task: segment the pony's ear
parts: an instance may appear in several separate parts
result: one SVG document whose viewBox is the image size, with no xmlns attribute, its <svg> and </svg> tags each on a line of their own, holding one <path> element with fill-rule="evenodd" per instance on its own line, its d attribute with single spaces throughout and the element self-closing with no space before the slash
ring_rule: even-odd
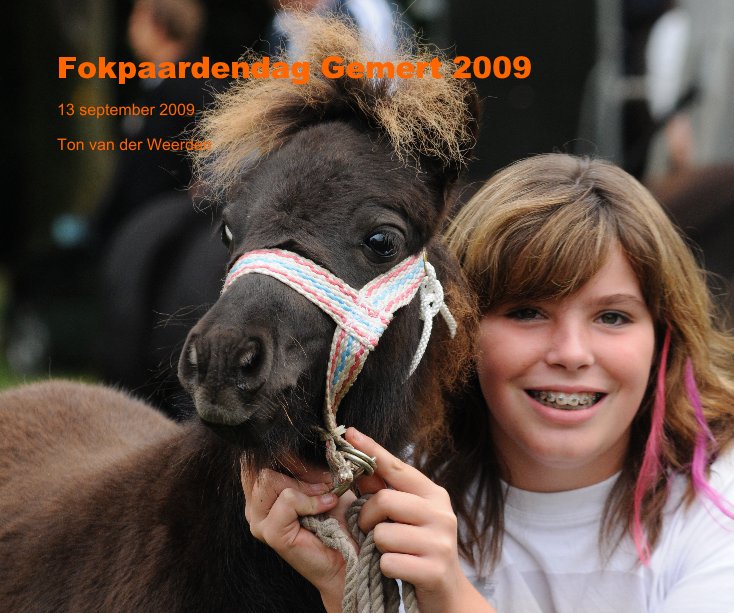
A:
<svg viewBox="0 0 734 613">
<path fill-rule="evenodd" d="M 473 152 L 476 145 L 479 133 L 479 122 L 481 114 L 481 103 L 476 88 L 471 82 L 463 81 L 465 85 L 464 103 L 466 111 L 466 121 L 467 135 L 462 144 L 464 148 L 463 163 L 453 168 L 453 175 L 449 177 L 452 183 L 456 181 L 473 157 Z"/>
<path fill-rule="evenodd" d="M 482 109 L 481 101 L 476 89 L 473 85 L 467 88 L 465 96 L 465 101 L 469 117 L 469 127 L 472 137 L 471 150 L 468 157 L 470 157 L 478 138 L 480 123 L 479 125 Z"/>
<path fill-rule="evenodd" d="M 421 155 L 420 160 L 422 170 L 432 175 L 435 187 L 444 194 L 444 201 L 448 203 L 449 195 L 457 181 L 466 169 L 468 162 L 472 159 L 479 132 L 479 122 L 481 114 L 481 101 L 473 84 L 465 81 L 464 94 L 464 105 L 465 113 L 462 137 L 458 142 L 461 149 L 460 155 L 447 155 L 441 158 L 435 156 Z"/>
</svg>

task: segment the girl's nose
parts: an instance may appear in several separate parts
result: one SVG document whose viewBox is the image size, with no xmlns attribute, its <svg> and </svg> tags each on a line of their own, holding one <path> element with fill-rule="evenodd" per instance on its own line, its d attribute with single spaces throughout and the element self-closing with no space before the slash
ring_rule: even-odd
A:
<svg viewBox="0 0 734 613">
<path fill-rule="evenodd" d="M 546 357 L 547 364 L 554 366 L 560 366 L 570 370 L 575 370 L 592 365 L 595 360 L 590 337 L 590 331 L 580 322 L 566 322 L 558 322 L 550 336 Z"/>
</svg>

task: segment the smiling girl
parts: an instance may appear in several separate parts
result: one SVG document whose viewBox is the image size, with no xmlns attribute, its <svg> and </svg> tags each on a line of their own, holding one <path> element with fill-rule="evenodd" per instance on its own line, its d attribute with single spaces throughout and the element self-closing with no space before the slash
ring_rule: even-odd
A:
<svg viewBox="0 0 734 613">
<path fill-rule="evenodd" d="M 457 215 L 447 236 L 479 298 L 480 320 L 475 373 L 447 416 L 449 434 L 441 453 L 414 450 L 420 473 L 351 428 L 346 436 L 354 446 L 377 458 L 377 477 L 362 479 L 361 491 L 375 493 L 363 506 L 358 524 L 365 531 L 373 528 L 384 574 L 414 583 L 421 611 L 580 612 L 734 612 L 734 493 L 734 341 L 716 327 L 703 272 L 662 209 L 636 180 L 612 164 L 550 153 L 521 161 L 496 174 Z M 245 482 L 254 530 L 321 590 L 326 605 L 339 600 L 344 577 L 341 562 L 298 526 L 298 516 L 337 509 L 336 499 L 316 495 L 318 487 L 283 478 Z"/>
</svg>

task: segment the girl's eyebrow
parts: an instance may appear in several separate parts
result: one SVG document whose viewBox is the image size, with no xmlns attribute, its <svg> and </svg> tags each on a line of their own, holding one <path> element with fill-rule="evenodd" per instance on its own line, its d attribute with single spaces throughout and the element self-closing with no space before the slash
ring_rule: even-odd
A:
<svg viewBox="0 0 734 613">
<path fill-rule="evenodd" d="M 595 298 L 593 302 L 600 306 L 605 306 L 622 304 L 627 303 L 632 303 L 637 306 L 647 307 L 645 303 L 640 297 L 633 294 L 623 293 L 616 293 L 613 294 L 602 296 Z"/>
</svg>

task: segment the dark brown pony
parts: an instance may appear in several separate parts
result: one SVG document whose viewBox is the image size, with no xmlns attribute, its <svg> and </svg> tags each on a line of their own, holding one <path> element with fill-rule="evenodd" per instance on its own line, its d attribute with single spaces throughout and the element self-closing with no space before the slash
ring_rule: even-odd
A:
<svg viewBox="0 0 734 613">
<path fill-rule="evenodd" d="M 47 382 L 0 393 L 0 610 L 8 611 L 298 611 L 322 609 L 318 593 L 264 545 L 252 538 L 244 518 L 240 473 L 242 449 L 253 466 L 280 466 L 278 458 L 295 457 L 323 463 L 323 444 L 315 432 L 321 421 L 327 358 L 335 323 L 314 305 L 271 277 L 249 274 L 231 287 L 192 330 L 180 360 L 179 377 L 194 397 L 200 417 L 180 425 L 147 406 L 113 390 L 68 382 Z M 436 320 L 428 350 L 413 377 L 406 377 L 422 328 L 416 301 L 400 309 L 339 409 L 338 423 L 354 425 L 397 452 L 410 443 L 424 445 L 443 428 L 443 392 L 457 380 L 469 351 L 473 312 L 457 267 L 436 237 L 451 202 L 450 191 L 474 143 L 476 96 L 466 82 L 455 79 L 325 79 L 318 70 L 322 57 L 336 54 L 349 61 L 370 59 L 352 30 L 341 22 L 303 17 L 298 25 L 313 43 L 304 47 L 312 68 L 309 84 L 297 85 L 285 80 L 251 80 L 235 85 L 203 121 L 201 137 L 215 142 L 211 155 L 199 159 L 200 178 L 224 203 L 222 213 L 231 263 L 241 254 L 259 248 L 284 248 L 315 261 L 357 289 L 409 255 L 426 248 L 459 324 L 460 334 L 452 341 L 443 322 Z"/>
</svg>

